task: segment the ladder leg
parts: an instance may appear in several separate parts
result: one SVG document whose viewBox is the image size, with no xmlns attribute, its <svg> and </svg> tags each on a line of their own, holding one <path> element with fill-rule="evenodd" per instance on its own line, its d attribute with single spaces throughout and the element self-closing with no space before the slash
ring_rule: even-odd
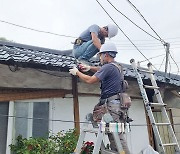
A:
<svg viewBox="0 0 180 154">
<path fill-rule="evenodd" d="M 97 121 L 96 123 L 93 119 L 93 115 L 94 114 L 90 113 L 88 115 L 87 113 L 86 119 L 89 121 L 91 121 L 93 128 L 98 128 L 98 126 Z M 104 141 L 103 143 L 102 141 L 100 149 L 103 150 L 105 149 Z M 96 136 L 97 138 L 97 133 L 95 134 Z"/>
<path fill-rule="evenodd" d="M 80 154 L 82 146 L 83 146 L 83 143 L 85 136 L 86 131 L 85 133 L 84 131 L 82 132 L 81 133 L 78 140 L 77 145 L 75 151 L 74 149 L 75 154 Z"/>
<path fill-rule="evenodd" d="M 82 146 L 83 146 L 83 142 L 86 134 L 86 131 L 83 130 L 86 129 L 88 127 L 88 123 L 87 119 L 86 120 L 87 123 L 85 123 L 83 124 L 83 128 L 79 136 L 79 137 L 76 147 L 74 151 L 74 154 L 80 154 Z"/>
<path fill-rule="evenodd" d="M 103 135 L 104 133 L 100 131 L 102 130 L 99 130 L 97 137 L 97 139 L 94 147 L 93 154 L 98 154 L 103 140 Z"/>
<path fill-rule="evenodd" d="M 117 149 L 119 154 L 125 154 L 124 149 L 123 151 L 122 145 L 120 140 L 119 135 L 117 132 L 114 132 L 112 133 L 114 138 Z M 129 154 L 130 154 L 130 153 L 129 152 Z"/>
</svg>

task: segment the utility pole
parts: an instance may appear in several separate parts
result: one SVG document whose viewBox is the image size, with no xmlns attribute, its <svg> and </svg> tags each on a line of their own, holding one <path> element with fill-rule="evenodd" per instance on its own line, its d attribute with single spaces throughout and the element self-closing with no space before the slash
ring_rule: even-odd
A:
<svg viewBox="0 0 180 154">
<path fill-rule="evenodd" d="M 165 70 L 165 81 L 168 81 L 167 72 L 169 59 L 169 52 L 170 44 L 168 43 L 164 43 L 165 48 L 166 52 L 166 57 Z"/>
</svg>

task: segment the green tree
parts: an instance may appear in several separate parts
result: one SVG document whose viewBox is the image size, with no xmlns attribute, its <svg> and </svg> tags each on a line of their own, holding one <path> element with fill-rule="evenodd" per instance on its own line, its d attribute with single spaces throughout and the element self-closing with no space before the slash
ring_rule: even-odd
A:
<svg viewBox="0 0 180 154">
<path fill-rule="evenodd" d="M 14 42 L 13 40 L 9 40 L 4 37 L 0 37 L 0 41 L 3 41 Z"/>
</svg>

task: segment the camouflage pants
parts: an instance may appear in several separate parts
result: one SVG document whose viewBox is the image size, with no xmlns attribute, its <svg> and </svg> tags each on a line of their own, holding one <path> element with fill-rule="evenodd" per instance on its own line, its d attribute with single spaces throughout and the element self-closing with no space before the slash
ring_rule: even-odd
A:
<svg viewBox="0 0 180 154">
<path fill-rule="evenodd" d="M 101 99 L 101 101 L 94 107 L 93 114 L 93 120 L 97 122 L 100 122 L 102 118 L 105 113 L 109 112 L 109 113 L 112 117 L 114 122 L 118 122 L 125 123 L 125 116 L 126 110 L 122 110 L 121 108 L 121 104 L 120 104 L 119 100 L 113 100 L 109 102 L 107 100 L 103 100 L 104 101 L 103 103 Z M 130 154 L 129 147 L 128 149 L 127 143 L 124 137 L 124 135 L 123 133 L 119 133 L 119 138 L 121 142 L 123 149 L 125 152 L 125 154 Z M 108 136 L 110 143 L 111 150 L 117 151 L 116 146 L 113 137 L 114 136 L 110 133 L 108 133 Z"/>
</svg>

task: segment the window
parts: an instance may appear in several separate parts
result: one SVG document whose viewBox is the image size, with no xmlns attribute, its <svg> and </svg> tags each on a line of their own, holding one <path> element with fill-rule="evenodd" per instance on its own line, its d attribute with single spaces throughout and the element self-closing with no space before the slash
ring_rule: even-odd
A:
<svg viewBox="0 0 180 154">
<path fill-rule="evenodd" d="M 33 117 L 36 118 L 41 118 L 44 120 L 34 119 L 33 122 L 33 131 L 32 136 L 35 137 L 43 137 L 47 136 L 48 138 L 48 130 L 49 120 L 48 122 L 49 116 L 49 105 L 48 103 L 40 102 L 36 102 L 35 104 L 34 102 L 33 111 Z"/>
<path fill-rule="evenodd" d="M 8 117 L 7 118 L 9 107 L 9 102 L 0 102 L 0 154 L 6 153 L 6 147 L 7 135 L 7 131 Z"/>
<path fill-rule="evenodd" d="M 15 130 L 14 131 L 14 138 L 15 138 L 19 135 L 21 135 L 26 138 L 33 137 L 46 137 L 48 136 L 49 124 L 49 120 L 48 122 L 49 116 L 49 102 L 15 102 L 14 105 L 14 117 L 15 115 L 14 126 Z"/>
</svg>

